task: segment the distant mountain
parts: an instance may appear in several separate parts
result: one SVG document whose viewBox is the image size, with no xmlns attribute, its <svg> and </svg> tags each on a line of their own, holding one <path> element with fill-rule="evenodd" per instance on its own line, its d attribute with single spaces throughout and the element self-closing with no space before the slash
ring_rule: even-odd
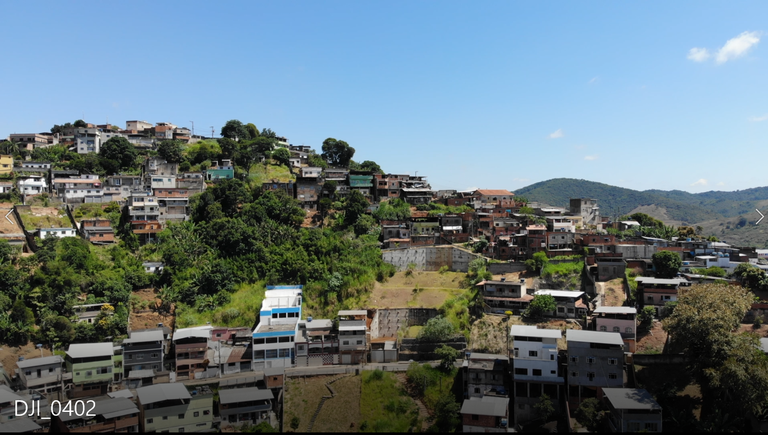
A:
<svg viewBox="0 0 768 435">
<path fill-rule="evenodd" d="M 690 225 L 706 221 L 716 221 L 726 218 L 731 218 L 752 213 L 757 216 L 754 210 L 768 205 L 768 186 L 732 192 L 713 191 L 695 194 L 676 190 L 670 191 L 654 190 L 638 191 L 585 180 L 559 178 L 541 182 L 519 189 L 513 193 L 519 196 L 525 196 L 531 201 L 539 201 L 550 205 L 568 207 L 570 198 L 589 197 L 597 200 L 603 216 L 625 215 L 638 208 L 645 210 L 656 210 L 658 213 L 649 213 L 660 219 Z"/>
</svg>

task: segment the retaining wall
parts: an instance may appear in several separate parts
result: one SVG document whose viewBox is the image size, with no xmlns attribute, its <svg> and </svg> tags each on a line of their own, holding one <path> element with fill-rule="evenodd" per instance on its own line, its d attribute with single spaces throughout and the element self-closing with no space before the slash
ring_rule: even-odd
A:
<svg viewBox="0 0 768 435">
<path fill-rule="evenodd" d="M 427 247 L 399 248 L 383 250 L 382 255 L 384 261 L 395 266 L 398 271 L 406 270 L 409 264 L 415 264 L 417 270 L 432 271 L 438 271 L 442 266 L 446 266 L 452 270 L 462 272 L 467 272 L 470 262 L 477 258 L 482 258 L 481 256 L 454 246 L 429 246 Z"/>
<path fill-rule="evenodd" d="M 524 263 L 489 263 L 485 268 L 493 274 L 498 274 L 520 272 L 525 271 L 526 267 Z"/>
</svg>

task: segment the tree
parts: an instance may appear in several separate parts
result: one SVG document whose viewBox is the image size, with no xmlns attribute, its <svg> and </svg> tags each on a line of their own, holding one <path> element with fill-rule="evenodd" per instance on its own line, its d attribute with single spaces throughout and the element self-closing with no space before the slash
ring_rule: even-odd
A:
<svg viewBox="0 0 768 435">
<path fill-rule="evenodd" d="M 138 153 L 134 145 L 125 138 L 123 137 L 117 136 L 111 138 L 101 146 L 99 154 L 103 159 L 112 160 L 118 163 L 119 169 L 123 169 L 132 168 L 135 164 Z"/>
<path fill-rule="evenodd" d="M 178 163 L 182 161 L 183 157 L 182 153 L 183 151 L 183 146 L 181 141 L 175 140 L 164 140 L 159 143 L 157 151 L 159 156 L 165 160 L 170 163 Z"/>
<path fill-rule="evenodd" d="M 360 216 L 365 213 L 369 206 L 370 205 L 365 197 L 357 190 L 352 190 L 344 203 L 343 209 L 345 213 L 344 222 L 345 228 L 355 224 Z"/>
<path fill-rule="evenodd" d="M 594 432 L 598 430 L 604 415 L 602 403 L 597 398 L 588 398 L 583 401 L 575 411 L 574 416 L 579 423 L 586 427 L 589 431 Z"/>
<path fill-rule="evenodd" d="M 748 263 L 741 263 L 735 268 L 733 273 L 734 277 L 740 280 L 742 284 L 751 290 L 765 290 L 768 286 L 768 276 L 760 268 Z"/>
<path fill-rule="evenodd" d="M 241 121 L 234 119 L 236 120 L 229 120 L 221 130 L 221 136 L 227 138 L 232 139 L 238 141 L 246 141 L 251 139 L 251 134 L 250 136 L 249 130 Z"/>
<path fill-rule="evenodd" d="M 659 251 L 652 255 L 652 261 L 657 277 L 664 278 L 672 278 L 676 276 L 679 270 L 682 265 L 682 261 L 680 257 L 676 252 L 670 251 Z"/>
<path fill-rule="evenodd" d="M 268 138 L 275 139 L 277 138 L 277 134 L 275 132 L 268 128 L 264 128 L 261 133 L 260 136 L 262 136 Z"/>
<path fill-rule="evenodd" d="M 437 431 L 443 433 L 455 431 L 460 422 L 459 416 L 460 406 L 452 394 L 448 393 L 440 397 L 435 405 L 435 421 L 434 426 Z"/>
<path fill-rule="evenodd" d="M 332 166 L 336 166 L 347 167 L 355 153 L 355 149 L 350 146 L 345 141 L 337 140 L 334 138 L 327 138 L 323 143 L 321 156 Z"/>
<path fill-rule="evenodd" d="M 384 172 L 381 168 L 376 162 L 368 160 L 364 161 L 360 164 L 361 170 L 368 171 L 369 171 L 375 174 L 384 174 Z"/>
<path fill-rule="evenodd" d="M 76 128 L 87 128 L 87 123 L 80 119 L 79 119 L 75 121 L 73 125 Z"/>
<path fill-rule="evenodd" d="M 652 306 L 645 306 L 638 314 L 637 321 L 638 319 L 638 327 L 646 331 L 650 330 L 655 316 L 655 308 Z"/>
<path fill-rule="evenodd" d="M 540 273 L 545 266 L 550 262 L 545 252 L 537 252 L 533 254 L 533 258 L 525 261 L 525 264 L 529 271 L 535 273 Z"/>
<path fill-rule="evenodd" d="M 477 242 L 475 242 L 472 246 L 472 248 L 473 252 L 477 253 L 481 253 L 485 250 L 489 243 L 485 236 L 480 236 Z"/>
<path fill-rule="evenodd" d="M 4 142 L 0 142 L 0 154 L 11 155 L 17 154 L 19 151 L 18 143 L 9 141 L 2 141 Z"/>
<path fill-rule="evenodd" d="M 455 333 L 455 327 L 449 320 L 441 316 L 437 316 L 428 320 L 424 327 L 419 332 L 417 338 L 420 340 L 430 342 L 440 342 L 446 339 L 453 337 Z"/>
<path fill-rule="evenodd" d="M 652 227 L 661 228 L 664 226 L 663 222 L 648 215 L 647 214 L 638 212 L 627 217 L 632 220 L 636 221 L 643 227 Z"/>
<path fill-rule="evenodd" d="M 540 318 L 547 312 L 553 312 L 556 308 L 556 302 L 554 297 L 550 295 L 541 294 L 535 295 L 525 312 L 525 317 Z"/>
<path fill-rule="evenodd" d="M 308 162 L 309 166 L 316 167 L 320 167 L 324 169 L 327 168 L 328 164 L 327 163 L 322 157 L 318 155 L 313 152 L 311 152 L 308 156 Z"/>
<path fill-rule="evenodd" d="M 12 247 L 8 241 L 4 239 L 0 239 L 0 263 L 5 262 L 12 261 L 17 251 Z"/>
<path fill-rule="evenodd" d="M 461 353 L 457 350 L 450 346 L 444 344 L 435 350 L 436 355 L 440 358 L 441 361 L 440 366 L 441 370 L 448 372 L 454 368 L 454 364 L 455 360 L 459 357 Z"/>
<path fill-rule="evenodd" d="M 256 125 L 252 123 L 249 123 L 245 125 L 245 127 L 248 131 L 251 139 L 255 139 L 256 137 L 260 136 L 259 130 Z"/>
<path fill-rule="evenodd" d="M 686 368 L 701 387 L 703 399 L 702 416 L 715 416 L 715 410 L 735 416 L 743 416 L 745 411 L 755 413 L 759 412 L 762 405 L 768 401 L 768 359 L 762 354 L 757 336 L 748 332 L 736 333 L 746 311 L 751 307 L 753 296 L 747 289 L 723 284 L 704 284 L 681 290 L 677 305 L 673 313 L 664 322 L 664 328 L 671 336 L 673 343 L 679 344 L 686 358 Z"/>
<path fill-rule="evenodd" d="M 290 161 L 291 155 L 287 148 L 282 147 L 277 148 L 272 154 L 272 158 L 280 164 L 285 166 L 292 170 Z"/>
<path fill-rule="evenodd" d="M 553 402 L 547 394 L 542 394 L 540 397 L 538 402 L 533 405 L 534 409 L 536 413 L 539 418 L 546 422 L 550 421 L 555 415 L 555 410 Z"/>
<path fill-rule="evenodd" d="M 371 231 L 377 228 L 375 219 L 371 215 L 363 214 L 358 217 L 358 219 L 353 226 L 353 230 L 356 235 L 360 236 L 364 234 L 367 234 Z"/>
</svg>

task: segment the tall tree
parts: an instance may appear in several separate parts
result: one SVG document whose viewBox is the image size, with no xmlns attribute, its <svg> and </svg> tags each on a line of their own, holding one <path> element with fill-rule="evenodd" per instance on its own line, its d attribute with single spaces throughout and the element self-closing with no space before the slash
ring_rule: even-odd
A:
<svg viewBox="0 0 768 435">
<path fill-rule="evenodd" d="M 79 119 L 75 121 L 73 125 L 76 128 L 85 128 L 87 127 L 87 123 L 81 119 Z"/>
<path fill-rule="evenodd" d="M 159 156 L 165 160 L 170 163 L 179 163 L 183 158 L 183 145 L 181 141 L 175 140 L 164 140 L 159 143 L 157 151 Z"/>
<path fill-rule="evenodd" d="M 113 160 L 117 162 L 120 169 L 132 168 L 134 166 L 138 153 L 134 145 L 127 140 L 126 138 L 117 136 L 110 139 L 101 146 L 99 154 L 102 158 L 109 160 Z"/>
<path fill-rule="evenodd" d="M 292 170 L 290 160 L 291 156 L 287 148 L 282 147 L 278 147 L 272 154 L 272 158 L 280 164 L 285 166 Z"/>
<path fill-rule="evenodd" d="M 678 253 L 671 251 L 659 251 L 652 255 L 652 261 L 657 277 L 664 278 L 672 278 L 676 276 L 679 270 L 682 265 L 682 261 Z"/>
<path fill-rule="evenodd" d="M 252 139 L 248 129 L 241 121 L 237 120 L 229 120 L 221 130 L 221 136 L 227 138 L 239 141 L 247 140 Z"/>
<path fill-rule="evenodd" d="M 323 142 L 322 149 L 323 153 L 321 155 L 331 166 L 338 166 L 347 167 L 354 155 L 355 149 L 350 146 L 345 141 L 337 140 L 334 138 L 328 138 Z"/>
<path fill-rule="evenodd" d="M 344 223 L 346 227 L 354 225 L 358 219 L 367 209 L 369 205 L 368 201 L 365 198 L 359 191 L 353 190 L 347 198 L 342 209 L 345 211 Z"/>
<path fill-rule="evenodd" d="M 250 135 L 250 138 L 253 139 L 259 136 L 260 136 L 259 130 L 258 129 L 256 125 L 252 123 L 249 123 L 245 125 L 245 126 L 248 131 Z"/>
<path fill-rule="evenodd" d="M 704 284 L 681 290 L 677 305 L 673 313 L 663 323 L 664 329 L 669 332 L 674 343 L 680 345 L 686 358 L 687 368 L 701 387 L 703 399 L 702 416 L 714 416 L 717 411 L 735 416 L 744 416 L 744 410 L 759 413 L 768 399 L 768 360 L 760 349 L 757 336 L 749 332 L 736 332 L 745 313 L 750 307 L 754 297 L 749 291 L 740 287 L 723 284 Z"/>
</svg>

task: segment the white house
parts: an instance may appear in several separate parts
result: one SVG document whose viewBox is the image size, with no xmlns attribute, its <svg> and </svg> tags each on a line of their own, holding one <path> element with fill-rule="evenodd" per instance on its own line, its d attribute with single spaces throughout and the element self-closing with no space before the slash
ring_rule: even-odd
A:
<svg viewBox="0 0 768 435">
<path fill-rule="evenodd" d="M 43 239 L 50 237 L 56 237 L 60 238 L 69 237 L 76 237 L 77 235 L 76 230 L 72 228 L 62 227 L 60 228 L 42 228 L 38 229 L 39 237 Z"/>
<path fill-rule="evenodd" d="M 48 190 L 48 185 L 46 181 L 45 177 L 39 176 L 30 176 L 18 180 L 17 183 L 19 193 L 26 195 L 35 195 L 47 192 Z"/>
<path fill-rule="evenodd" d="M 534 326 L 515 325 L 511 327 L 510 334 L 513 340 L 513 357 L 514 365 L 513 378 L 517 408 L 514 414 L 515 424 L 521 424 L 537 417 L 533 406 L 538 402 L 540 394 L 547 394 L 553 399 L 553 403 L 558 403 L 559 393 L 564 382 L 564 378 L 558 372 L 558 354 L 557 341 L 562 338 L 562 331 L 555 329 L 540 329 Z"/>
<path fill-rule="evenodd" d="M 274 367 L 291 367 L 294 363 L 294 344 L 298 329 L 298 322 L 301 317 L 302 285 L 295 286 L 268 286 L 260 311 L 259 322 L 252 334 L 253 344 L 253 369 L 258 370 Z"/>
<path fill-rule="evenodd" d="M 82 175 L 78 178 L 58 178 L 53 180 L 54 187 L 58 196 L 63 198 L 65 201 L 80 200 L 87 202 L 100 202 L 103 195 L 102 183 L 97 175 Z"/>
</svg>

